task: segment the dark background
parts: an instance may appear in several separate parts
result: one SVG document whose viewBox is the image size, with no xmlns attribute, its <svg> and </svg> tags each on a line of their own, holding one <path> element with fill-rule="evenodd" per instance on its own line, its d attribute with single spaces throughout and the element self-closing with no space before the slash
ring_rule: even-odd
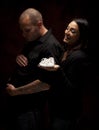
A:
<svg viewBox="0 0 99 130">
<path fill-rule="evenodd" d="M 25 8 L 33 7 L 39 10 L 42 14 L 44 19 L 44 23 L 47 28 L 49 28 L 51 27 L 55 36 L 57 37 L 61 44 L 64 36 L 64 31 L 66 27 L 66 23 L 68 23 L 68 21 L 75 17 L 81 17 L 85 18 L 89 21 L 90 27 L 90 31 L 89 38 L 90 36 L 89 47 L 89 52 L 90 54 L 97 63 L 98 57 L 97 58 L 98 52 L 98 40 L 97 42 L 98 37 L 98 33 L 96 33 L 98 30 L 98 21 L 97 23 L 98 15 L 98 9 L 97 4 L 95 1 L 85 0 L 13 0 L 11 3 L 11 0 L 2 0 L 0 6 L 1 6 L 0 11 L 0 73 L 1 79 L 0 77 L 0 82 L 2 82 L 2 80 L 6 80 L 13 69 L 16 55 L 20 50 L 23 44 L 23 39 L 20 33 L 19 25 L 18 24 L 18 20 L 19 16 L 23 10 L 27 9 Z"/>
<path fill-rule="evenodd" d="M 20 51 L 23 46 L 24 40 L 21 35 L 18 23 L 18 19 L 21 12 L 27 8 L 32 7 L 33 7 L 39 10 L 42 14 L 44 19 L 44 23 L 47 28 L 51 27 L 54 34 L 60 42 L 61 44 L 64 36 L 64 31 L 66 27 L 66 23 L 72 19 L 72 18 L 79 17 L 86 18 L 89 22 L 90 26 L 89 43 L 89 48 L 88 50 L 89 54 L 96 66 L 98 66 L 99 59 L 98 54 L 99 54 L 98 47 L 99 49 L 98 37 L 99 33 L 98 32 L 98 8 L 96 0 L 0 0 L 0 89 L 0 95 L 0 114 L 1 114 L 0 118 L 1 122 L 0 121 L 1 128 L 2 126 L 3 118 L 5 118 L 6 102 L 6 98 L 4 94 L 2 94 L 2 89 L 7 80 L 9 76 L 12 72 L 15 66 L 15 58 L 16 56 Z"/>
</svg>

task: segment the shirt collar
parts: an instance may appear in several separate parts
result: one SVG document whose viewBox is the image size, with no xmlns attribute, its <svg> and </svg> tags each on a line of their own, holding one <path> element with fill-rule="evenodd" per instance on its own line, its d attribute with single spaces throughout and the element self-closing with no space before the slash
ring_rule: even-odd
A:
<svg viewBox="0 0 99 130">
<path fill-rule="evenodd" d="M 50 28 L 46 33 L 46 34 L 41 37 L 40 37 L 39 41 L 42 42 L 46 41 L 47 38 L 48 40 L 48 38 L 51 34 L 52 30 Z"/>
</svg>

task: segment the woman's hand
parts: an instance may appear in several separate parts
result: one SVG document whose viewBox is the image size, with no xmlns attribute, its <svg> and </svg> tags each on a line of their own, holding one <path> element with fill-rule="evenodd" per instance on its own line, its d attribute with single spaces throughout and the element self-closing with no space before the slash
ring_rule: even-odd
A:
<svg viewBox="0 0 99 130">
<path fill-rule="evenodd" d="M 48 71 L 57 71 L 60 67 L 60 66 L 56 64 L 52 67 L 46 67 L 38 65 L 38 67 Z"/>
</svg>

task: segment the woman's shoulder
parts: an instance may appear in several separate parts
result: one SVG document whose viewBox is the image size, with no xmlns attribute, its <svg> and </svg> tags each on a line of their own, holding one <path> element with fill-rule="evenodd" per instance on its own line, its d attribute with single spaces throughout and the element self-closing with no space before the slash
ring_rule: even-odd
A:
<svg viewBox="0 0 99 130">
<path fill-rule="evenodd" d="M 84 51 L 80 50 L 75 50 L 77 51 L 72 51 L 68 57 L 70 59 L 71 58 L 72 59 L 76 59 L 74 60 L 79 59 L 83 59 L 88 58 L 87 52 L 86 54 Z"/>
<path fill-rule="evenodd" d="M 81 62 L 88 61 L 88 56 L 84 51 L 80 50 L 75 50 L 77 51 L 72 51 L 69 55 L 67 59 L 67 63 L 70 63 L 68 64 L 72 63 L 72 64 L 77 62 L 77 63 Z"/>
</svg>

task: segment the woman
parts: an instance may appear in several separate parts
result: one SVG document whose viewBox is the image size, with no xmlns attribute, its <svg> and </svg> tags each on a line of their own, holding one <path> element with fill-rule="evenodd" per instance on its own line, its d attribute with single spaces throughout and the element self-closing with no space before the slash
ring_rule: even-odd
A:
<svg viewBox="0 0 99 130">
<path fill-rule="evenodd" d="M 56 75 L 53 76 L 58 78 L 56 78 L 56 83 L 54 80 L 54 86 L 58 86 L 55 88 L 51 91 L 49 100 L 50 102 L 51 114 L 50 114 L 52 118 L 51 126 L 51 130 L 75 130 L 80 129 L 80 122 L 83 112 L 83 97 L 85 88 L 91 85 L 90 82 L 90 78 L 91 78 L 89 74 L 90 68 L 90 64 L 86 51 L 88 40 L 88 22 L 86 19 L 78 18 L 80 19 L 75 19 L 70 22 L 65 30 L 65 35 L 63 40 L 64 42 L 64 46 L 65 48 L 63 56 L 61 61 L 61 65 L 56 65 L 53 67 L 42 67 L 43 69 L 56 72 Z M 63 76 L 60 75 L 62 74 Z M 62 87 L 57 87 L 60 86 Z M 57 69 L 57 73 L 56 71 Z M 68 79 L 68 83 L 67 81 Z"/>
</svg>

